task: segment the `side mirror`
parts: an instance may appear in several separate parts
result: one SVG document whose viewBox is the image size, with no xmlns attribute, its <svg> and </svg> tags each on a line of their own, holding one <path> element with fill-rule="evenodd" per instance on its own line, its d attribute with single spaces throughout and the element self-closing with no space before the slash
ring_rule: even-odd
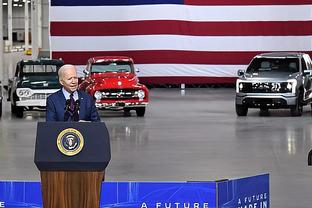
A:
<svg viewBox="0 0 312 208">
<path fill-rule="evenodd" d="M 87 77 L 89 75 L 89 71 L 85 69 L 84 68 L 83 72 Z"/>
<path fill-rule="evenodd" d="M 311 76 L 312 74 L 312 70 L 305 70 L 303 74 L 305 75 L 303 76 Z"/>
<path fill-rule="evenodd" d="M 240 70 L 237 71 L 237 75 L 240 77 L 244 75 L 245 73 L 245 71 L 240 69 Z"/>
<path fill-rule="evenodd" d="M 138 73 L 140 72 L 139 68 L 135 68 L 135 72 Z"/>
</svg>

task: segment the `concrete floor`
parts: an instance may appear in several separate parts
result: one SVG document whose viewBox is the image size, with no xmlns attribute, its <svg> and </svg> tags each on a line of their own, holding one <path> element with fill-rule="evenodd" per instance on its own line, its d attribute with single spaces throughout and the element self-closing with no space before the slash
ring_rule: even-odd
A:
<svg viewBox="0 0 312 208">
<path fill-rule="evenodd" d="M 307 154 L 312 146 L 312 121 L 310 107 L 305 107 L 303 117 L 290 117 L 288 110 L 272 110 L 270 117 L 260 117 L 258 110 L 251 110 L 246 118 L 236 118 L 234 106 L 234 89 L 213 89 L 188 89 L 183 93 L 178 89 L 151 89 L 150 105 L 144 118 L 137 118 L 134 111 L 131 117 L 125 117 L 119 112 L 101 112 L 101 117 L 108 127 L 111 137 L 112 159 L 107 170 L 107 181 L 174 181 L 211 180 L 242 177 L 264 173 L 270 173 L 271 179 L 271 202 L 273 208 L 311 208 L 312 200 L 311 196 L 312 186 L 312 167 L 307 167 Z M 39 174 L 33 163 L 33 158 L 36 128 L 36 123 L 44 120 L 45 112 L 26 112 L 23 119 L 18 119 L 11 116 L 9 103 L 5 102 L 3 117 L 0 121 L 0 180 L 39 180 Z"/>
</svg>

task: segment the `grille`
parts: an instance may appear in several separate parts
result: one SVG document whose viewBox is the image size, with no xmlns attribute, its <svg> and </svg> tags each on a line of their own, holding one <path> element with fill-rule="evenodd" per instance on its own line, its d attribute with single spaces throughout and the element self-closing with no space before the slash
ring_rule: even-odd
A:
<svg viewBox="0 0 312 208">
<path fill-rule="evenodd" d="M 243 83 L 243 88 L 241 92 L 248 93 L 288 93 L 292 91 L 288 89 L 287 88 L 287 83 L 285 82 L 280 83 L 276 82 L 256 82 L 254 83 Z"/>
<path fill-rule="evenodd" d="M 138 98 L 138 90 L 128 89 L 113 89 L 109 90 L 103 90 L 101 91 L 102 95 L 102 100 L 113 99 L 129 99 Z"/>
<path fill-rule="evenodd" d="M 287 101 L 283 99 L 279 98 L 247 98 L 243 100 L 243 103 L 249 107 L 259 107 L 264 106 L 262 107 L 279 108 L 285 106 L 287 106 Z"/>
<path fill-rule="evenodd" d="M 30 96 L 31 97 L 22 98 L 22 100 L 34 100 L 43 99 L 47 99 L 47 97 L 51 94 L 49 93 L 36 93 Z"/>
</svg>

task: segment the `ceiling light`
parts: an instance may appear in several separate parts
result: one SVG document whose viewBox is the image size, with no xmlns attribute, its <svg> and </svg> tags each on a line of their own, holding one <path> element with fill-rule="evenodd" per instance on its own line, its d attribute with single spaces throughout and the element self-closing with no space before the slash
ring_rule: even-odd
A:
<svg viewBox="0 0 312 208">
<path fill-rule="evenodd" d="M 17 7 L 19 5 L 17 4 L 13 4 L 13 7 Z"/>
<path fill-rule="evenodd" d="M 23 4 L 20 4 L 17 6 L 22 7 L 23 7 Z"/>
<path fill-rule="evenodd" d="M 7 6 L 9 4 L 7 2 L 3 2 L 3 6 Z"/>
<path fill-rule="evenodd" d="M 12 0 L 15 2 L 19 2 L 19 0 Z"/>
</svg>

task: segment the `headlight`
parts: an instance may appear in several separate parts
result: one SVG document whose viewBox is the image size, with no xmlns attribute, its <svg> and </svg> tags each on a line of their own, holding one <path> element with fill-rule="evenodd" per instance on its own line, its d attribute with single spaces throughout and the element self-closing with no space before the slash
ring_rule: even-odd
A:
<svg viewBox="0 0 312 208">
<path fill-rule="evenodd" d="M 33 93 L 31 89 L 27 88 L 18 88 L 16 91 L 17 96 L 20 97 L 30 97 Z"/>
<path fill-rule="evenodd" d="M 145 92 L 143 90 L 139 90 L 138 93 L 138 95 L 139 99 L 143 99 L 145 96 Z"/>
<path fill-rule="evenodd" d="M 96 91 L 94 94 L 94 96 L 96 99 L 97 100 L 101 100 L 102 96 L 102 93 L 100 91 Z"/>
<path fill-rule="evenodd" d="M 271 91 L 277 93 L 281 92 L 282 86 L 282 84 L 278 82 L 275 82 L 271 83 Z"/>
<path fill-rule="evenodd" d="M 237 80 L 236 85 L 236 93 L 238 93 L 242 91 L 243 89 L 243 83 L 241 82 L 238 81 L 240 80 Z"/>
<path fill-rule="evenodd" d="M 297 80 L 295 79 L 290 79 L 292 80 L 287 80 L 287 84 L 286 88 L 294 94 L 296 93 Z"/>
</svg>

